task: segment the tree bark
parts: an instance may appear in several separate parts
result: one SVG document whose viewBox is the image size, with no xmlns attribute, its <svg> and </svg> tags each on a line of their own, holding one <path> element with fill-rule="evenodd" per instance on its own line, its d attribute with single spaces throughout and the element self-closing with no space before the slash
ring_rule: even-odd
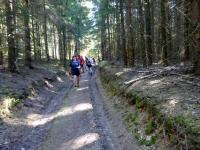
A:
<svg viewBox="0 0 200 150">
<path fill-rule="evenodd" d="M 167 66 L 168 64 L 168 59 L 167 46 L 167 42 L 166 27 L 166 12 L 167 0 L 162 0 L 161 3 L 161 40 L 162 50 L 162 54 L 161 61 L 164 66 Z"/>
<path fill-rule="evenodd" d="M 153 55 L 152 45 L 152 41 L 151 37 L 152 39 L 151 24 L 151 16 L 150 5 L 150 1 L 148 0 L 144 0 L 145 6 L 145 11 L 146 27 L 146 45 L 147 43 L 146 47 L 147 59 L 147 64 L 148 66 L 152 65 L 153 61 L 152 55 Z"/>
<path fill-rule="evenodd" d="M 121 43 L 120 45 L 121 37 L 121 32 L 120 27 L 121 29 L 120 24 L 120 19 L 119 8 L 119 4 L 118 0 L 116 2 L 116 13 L 115 11 L 116 15 L 116 34 L 117 38 L 116 36 L 117 48 L 116 53 L 117 61 L 121 60 L 121 53 L 122 55 L 121 48 Z"/>
<path fill-rule="evenodd" d="M 138 0 L 138 7 L 139 19 L 139 23 L 140 39 L 140 45 L 139 43 L 140 47 L 141 54 L 142 56 L 143 66 L 146 67 L 147 65 L 146 53 L 145 49 L 146 45 L 144 41 L 145 41 L 144 34 L 144 19 L 143 8 L 142 1 L 140 0 Z"/>
<path fill-rule="evenodd" d="M 25 0 L 25 8 L 26 10 L 24 16 L 24 20 L 25 36 L 25 63 L 24 65 L 30 68 L 32 68 L 31 61 L 32 61 L 31 58 L 31 40 L 30 33 L 29 20 L 30 16 L 29 18 L 29 0 Z"/>
<path fill-rule="evenodd" d="M 62 37 L 62 32 L 59 26 L 58 28 L 58 40 L 59 46 L 58 44 L 59 48 L 59 56 L 60 62 L 62 65 L 63 59 L 63 50 Z"/>
<path fill-rule="evenodd" d="M 36 34 L 37 40 L 36 38 L 37 45 L 36 43 L 37 47 L 37 60 L 41 60 L 42 58 L 42 54 L 41 43 L 40 30 L 40 26 L 38 22 L 36 22 Z"/>
<path fill-rule="evenodd" d="M 190 9 L 191 4 L 190 6 L 190 1 L 186 0 L 184 0 L 184 12 L 185 16 L 184 23 L 184 45 L 183 56 L 183 60 L 182 60 L 184 63 L 185 65 L 190 59 L 190 41 L 189 43 L 190 39 L 189 41 L 190 28 L 190 24 L 189 17 L 190 19 L 189 15 Z"/>
<path fill-rule="evenodd" d="M 128 65 L 127 55 L 126 44 L 126 37 L 125 32 L 126 34 L 125 30 L 124 17 L 124 4 L 123 0 L 120 0 L 120 8 L 121 22 L 121 39 L 122 37 L 121 42 L 121 46 L 123 54 L 123 59 L 125 67 L 126 66 Z"/>
<path fill-rule="evenodd" d="M 12 2 L 14 1 L 10 0 L 6 0 L 5 2 L 6 14 L 6 18 L 7 34 L 8 50 L 8 68 L 10 72 L 16 72 L 16 67 L 15 60 L 16 62 L 15 50 L 16 52 L 15 45 L 14 34 L 15 28 L 13 23 L 14 21 L 13 14 L 12 16 L 13 9 L 12 4 L 13 4 Z"/>
<path fill-rule="evenodd" d="M 196 52 L 194 64 L 194 72 L 199 75 L 200 75 L 200 29 L 199 25 L 200 19 L 200 1 L 198 0 L 192 0 L 192 18 L 194 26 L 196 30 L 195 34 L 196 48 Z"/>
<path fill-rule="evenodd" d="M 45 48 L 45 53 L 47 61 L 48 63 L 50 59 L 49 55 L 48 42 L 48 38 L 47 23 L 47 19 L 46 4 L 46 0 L 43 0 L 44 10 L 44 34 Z"/>
<path fill-rule="evenodd" d="M 56 30 L 55 26 L 53 26 L 53 30 L 54 30 L 53 34 L 54 38 L 53 36 L 54 42 L 54 58 L 57 59 L 57 45 L 56 34 Z"/>
<path fill-rule="evenodd" d="M 65 68 L 67 64 L 66 63 L 67 51 L 66 46 L 67 48 L 66 44 L 67 40 L 66 35 L 66 27 L 63 27 L 63 65 Z"/>
<path fill-rule="evenodd" d="M 33 15 L 32 16 L 32 34 L 33 46 L 34 56 L 34 60 L 37 60 L 37 55 L 36 44 L 35 31 L 35 27 Z"/>
<path fill-rule="evenodd" d="M 127 15 L 127 20 L 126 18 L 127 22 L 127 46 L 128 58 L 129 56 L 128 61 L 128 65 L 132 67 L 135 65 L 135 55 L 134 44 L 133 31 L 132 16 L 132 0 L 126 0 L 127 13 L 126 17 Z"/>
</svg>

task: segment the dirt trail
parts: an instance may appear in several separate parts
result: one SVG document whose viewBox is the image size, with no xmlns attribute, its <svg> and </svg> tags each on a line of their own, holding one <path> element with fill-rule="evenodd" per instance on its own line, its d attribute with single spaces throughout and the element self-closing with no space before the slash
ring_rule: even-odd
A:
<svg viewBox="0 0 200 150">
<path fill-rule="evenodd" d="M 89 76 L 88 73 L 82 75 L 80 83 L 80 88 L 73 87 L 72 81 L 70 81 L 64 76 L 62 80 L 53 82 L 51 87 L 40 87 L 38 90 L 38 95 L 32 100 L 27 101 L 29 105 L 26 107 L 22 107 L 21 111 L 23 112 L 22 116 L 17 117 L 11 122 L 5 121 L 4 126 L 0 126 L 0 149 L 3 150 L 134 150 L 140 149 L 126 130 L 121 120 L 120 113 L 116 112 L 109 103 L 104 91 L 99 80 L 98 75 Z M 42 103 L 42 111 L 38 104 Z"/>
<path fill-rule="evenodd" d="M 40 148 L 42 150 L 124 150 L 139 149 L 136 144 L 132 143 L 126 143 L 126 141 L 123 141 L 123 144 L 119 141 L 122 141 L 122 137 L 120 137 L 114 132 L 112 124 L 111 119 L 108 119 L 108 114 L 105 113 L 104 104 L 102 97 L 98 88 L 98 85 L 96 80 L 96 76 L 90 77 L 85 73 L 81 78 L 80 88 L 73 88 L 66 97 L 63 102 L 62 106 L 56 114 L 56 118 L 53 122 L 47 135 L 46 138 Z M 118 127 L 118 131 L 122 129 Z"/>
</svg>

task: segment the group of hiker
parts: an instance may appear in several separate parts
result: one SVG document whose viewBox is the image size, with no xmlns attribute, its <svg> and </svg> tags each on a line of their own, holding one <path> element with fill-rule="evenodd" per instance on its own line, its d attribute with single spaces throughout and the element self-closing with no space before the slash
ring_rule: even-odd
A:
<svg viewBox="0 0 200 150">
<path fill-rule="evenodd" d="M 71 62 L 70 60 L 70 67 L 69 74 L 70 74 L 72 78 L 76 77 L 76 81 L 75 86 L 78 87 L 79 87 L 79 83 L 81 74 L 85 72 L 85 71 L 89 71 L 90 76 L 91 75 L 93 74 L 93 69 L 95 65 L 96 67 L 96 62 L 94 58 L 90 57 L 84 57 L 80 55 L 74 55 L 72 58 Z"/>
</svg>

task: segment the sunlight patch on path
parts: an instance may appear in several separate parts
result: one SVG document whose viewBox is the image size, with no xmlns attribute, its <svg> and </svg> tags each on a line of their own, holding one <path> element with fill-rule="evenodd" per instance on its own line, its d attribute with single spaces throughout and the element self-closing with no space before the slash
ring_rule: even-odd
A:
<svg viewBox="0 0 200 150">
<path fill-rule="evenodd" d="M 68 116 L 78 112 L 86 111 L 94 109 L 93 108 L 92 104 L 88 103 L 82 103 L 74 106 L 66 107 L 60 110 L 56 113 L 51 115 L 46 116 L 42 116 L 37 114 L 32 114 L 27 117 L 30 118 L 41 118 L 34 121 L 31 121 L 27 124 L 34 127 L 36 127 L 42 125 L 44 125 L 55 119 L 59 117 Z"/>
<path fill-rule="evenodd" d="M 77 91 L 89 90 L 88 89 L 90 88 L 88 87 L 84 87 L 82 88 L 78 88 Z"/>
<path fill-rule="evenodd" d="M 80 83 L 87 82 L 89 82 L 89 80 L 81 80 Z"/>
<path fill-rule="evenodd" d="M 68 150 L 77 150 L 83 148 L 83 147 L 93 143 L 99 140 L 100 138 L 99 134 L 95 133 L 88 133 L 84 135 L 83 135 L 71 140 L 66 143 L 65 143 L 60 147 L 66 148 L 64 149 L 68 148 Z"/>
</svg>

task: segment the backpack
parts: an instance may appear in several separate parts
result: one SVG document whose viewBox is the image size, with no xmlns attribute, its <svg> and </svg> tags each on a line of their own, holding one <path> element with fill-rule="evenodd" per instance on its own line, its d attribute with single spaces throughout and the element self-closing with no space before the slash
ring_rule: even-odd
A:
<svg viewBox="0 0 200 150">
<path fill-rule="evenodd" d="M 87 62 L 87 65 L 91 66 L 89 65 L 91 65 L 91 61 L 89 59 Z"/>
</svg>

